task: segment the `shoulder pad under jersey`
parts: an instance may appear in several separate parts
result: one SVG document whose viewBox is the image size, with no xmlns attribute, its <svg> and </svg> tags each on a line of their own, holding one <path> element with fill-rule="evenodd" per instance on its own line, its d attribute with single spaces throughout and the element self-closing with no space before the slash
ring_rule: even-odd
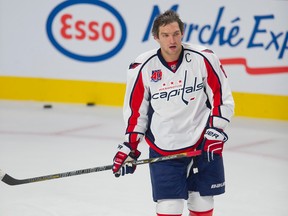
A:
<svg viewBox="0 0 288 216">
<path fill-rule="evenodd" d="M 157 49 L 154 49 L 143 53 L 136 58 L 135 61 L 130 64 L 129 69 L 133 69 L 137 68 L 137 67 L 145 62 L 152 56 L 157 54 Z"/>
</svg>

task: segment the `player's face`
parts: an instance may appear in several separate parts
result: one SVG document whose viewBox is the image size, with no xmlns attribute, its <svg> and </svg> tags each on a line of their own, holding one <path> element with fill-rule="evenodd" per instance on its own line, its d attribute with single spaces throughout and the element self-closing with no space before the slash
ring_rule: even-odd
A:
<svg viewBox="0 0 288 216">
<path fill-rule="evenodd" d="M 161 52 L 162 55 L 167 62 L 169 62 L 174 61 L 178 59 L 182 49 L 182 47 L 181 43 L 183 35 L 181 31 L 177 22 L 174 22 L 161 27 L 160 25 L 159 30 L 158 38 L 155 38 L 158 42 L 160 44 Z"/>
</svg>

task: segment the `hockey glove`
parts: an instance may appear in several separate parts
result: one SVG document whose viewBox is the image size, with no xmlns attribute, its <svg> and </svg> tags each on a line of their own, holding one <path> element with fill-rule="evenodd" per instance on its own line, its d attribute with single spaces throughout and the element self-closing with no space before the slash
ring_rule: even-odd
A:
<svg viewBox="0 0 288 216">
<path fill-rule="evenodd" d="M 136 168 L 136 165 L 128 162 L 131 161 L 131 162 L 138 159 L 141 153 L 141 152 L 136 149 L 131 149 L 131 145 L 128 143 L 124 142 L 123 144 L 119 144 L 118 147 L 118 151 L 115 156 L 113 160 L 113 166 L 112 170 L 115 176 L 116 177 L 123 176 L 126 174 L 133 174 Z"/>
<path fill-rule="evenodd" d="M 215 157 L 213 156 L 217 155 L 222 156 L 222 152 L 223 150 L 224 144 L 228 139 L 228 137 L 226 133 L 222 130 L 217 128 L 211 127 L 212 128 L 207 128 L 205 133 L 204 136 L 204 151 L 207 155 L 208 162 L 209 161 L 211 161 L 215 159 Z"/>
</svg>

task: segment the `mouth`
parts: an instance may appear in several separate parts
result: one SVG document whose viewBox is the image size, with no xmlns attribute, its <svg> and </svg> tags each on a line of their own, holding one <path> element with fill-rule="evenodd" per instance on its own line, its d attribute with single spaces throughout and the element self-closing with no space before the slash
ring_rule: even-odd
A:
<svg viewBox="0 0 288 216">
<path fill-rule="evenodd" d="M 169 46 L 169 49 L 174 50 L 178 47 L 175 45 L 172 46 Z"/>
</svg>

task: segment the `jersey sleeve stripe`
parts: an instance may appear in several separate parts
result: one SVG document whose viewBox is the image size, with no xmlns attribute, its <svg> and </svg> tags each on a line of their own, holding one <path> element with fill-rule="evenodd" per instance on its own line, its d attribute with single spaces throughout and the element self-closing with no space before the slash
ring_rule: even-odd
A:
<svg viewBox="0 0 288 216">
<path fill-rule="evenodd" d="M 142 73 L 140 72 L 134 85 L 132 92 L 130 96 L 130 102 L 131 116 L 129 117 L 127 131 L 126 129 L 126 133 L 129 133 L 134 132 L 134 129 L 137 124 L 138 119 L 140 116 L 140 107 L 144 97 L 144 86 L 142 77 Z"/>
<path fill-rule="evenodd" d="M 222 90 L 220 80 L 217 74 L 213 68 L 210 63 L 206 58 L 205 60 L 205 64 L 207 71 L 208 76 L 207 79 L 208 84 L 211 89 L 213 93 L 213 101 L 211 115 L 216 116 L 221 116 L 221 110 L 220 106 L 223 104 L 222 97 Z"/>
</svg>

